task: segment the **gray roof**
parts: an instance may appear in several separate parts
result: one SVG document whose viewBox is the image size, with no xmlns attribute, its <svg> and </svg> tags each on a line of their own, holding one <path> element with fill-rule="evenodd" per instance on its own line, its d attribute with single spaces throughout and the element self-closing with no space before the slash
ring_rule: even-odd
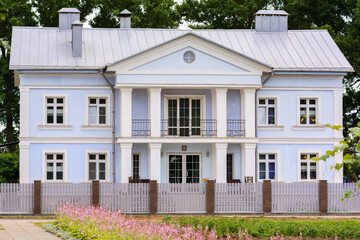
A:
<svg viewBox="0 0 360 240">
<path fill-rule="evenodd" d="M 58 13 L 80 13 L 80 11 L 78 9 L 74 8 L 63 8 L 59 10 Z"/>
<path fill-rule="evenodd" d="M 56 28 L 13 27 L 10 69 L 96 69 L 124 59 L 186 34 L 193 33 L 234 51 L 271 66 L 277 71 L 323 71 L 344 72 L 353 71 L 351 66 L 326 30 L 290 30 L 286 32 L 257 32 L 253 30 L 186 30 L 164 29 L 111 29 L 83 28 L 83 58 L 72 58 L 71 30 L 60 30 Z"/>
</svg>

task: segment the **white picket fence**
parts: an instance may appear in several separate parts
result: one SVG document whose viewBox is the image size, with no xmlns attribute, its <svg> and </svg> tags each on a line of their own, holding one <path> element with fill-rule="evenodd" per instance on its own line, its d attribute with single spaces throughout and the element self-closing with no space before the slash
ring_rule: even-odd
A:
<svg viewBox="0 0 360 240">
<path fill-rule="evenodd" d="M 23 183 L 19 184 L 15 183 L 0 183 L 0 213 L 13 213 L 17 214 L 32 213 L 33 211 L 33 183 Z"/>
<path fill-rule="evenodd" d="M 149 183 L 114 183 L 100 183 L 100 205 L 105 207 L 113 211 L 120 211 L 124 213 L 149 213 Z"/>
<path fill-rule="evenodd" d="M 241 212 L 245 213 L 256 212 L 262 212 L 263 208 L 262 183 L 215 183 L 215 213 L 236 213 Z"/>
<path fill-rule="evenodd" d="M 42 213 L 55 213 L 61 207 L 66 203 L 76 205 L 87 206 L 91 206 L 91 183 L 41 183 L 41 192 L 42 196 L 41 203 Z"/>
<path fill-rule="evenodd" d="M 158 183 L 158 212 L 161 213 L 206 213 L 206 184 L 204 183 L 196 184 L 198 183 L 184 183 L 180 184 L 168 183 Z"/>
<path fill-rule="evenodd" d="M 360 212 L 360 189 L 356 187 L 356 183 L 349 183 L 345 184 L 339 183 L 328 183 L 328 212 Z M 340 201 L 346 191 L 353 191 L 353 193 L 350 198 L 344 199 L 344 201 Z"/>
<path fill-rule="evenodd" d="M 319 184 L 316 182 L 290 183 L 280 183 L 272 182 L 272 212 L 283 213 L 291 213 L 298 212 L 296 213 L 309 212 L 319 212 Z"/>
</svg>

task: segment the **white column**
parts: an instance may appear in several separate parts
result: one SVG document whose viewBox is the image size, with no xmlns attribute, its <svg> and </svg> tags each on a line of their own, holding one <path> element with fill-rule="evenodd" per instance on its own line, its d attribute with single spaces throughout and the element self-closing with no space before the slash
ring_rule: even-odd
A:
<svg viewBox="0 0 360 240">
<path fill-rule="evenodd" d="M 226 143 L 214 143 L 212 147 L 213 147 L 213 173 L 214 174 L 213 178 L 214 180 L 215 178 L 217 183 L 226 183 L 227 179 L 226 170 L 226 164 L 227 150 L 228 144 Z"/>
<path fill-rule="evenodd" d="M 161 88 L 148 88 L 148 114 L 150 121 L 151 133 L 151 137 L 160 137 L 161 127 Z"/>
<path fill-rule="evenodd" d="M 242 157 L 241 161 L 242 177 L 244 183 L 245 181 L 245 177 L 248 176 L 252 176 L 255 183 L 256 179 L 255 179 L 256 151 L 256 144 L 250 143 L 244 143 L 242 144 L 241 145 Z"/>
<path fill-rule="evenodd" d="M 29 88 L 27 87 L 21 87 L 20 85 L 20 138 L 27 137 L 29 137 L 29 117 L 30 119 L 29 112 L 29 106 L 30 102 L 29 93 Z"/>
<path fill-rule="evenodd" d="M 341 89 L 337 90 L 334 90 L 333 93 L 334 102 L 333 100 L 334 108 L 334 125 L 341 125 L 342 127 L 343 115 L 343 90 Z M 334 138 L 343 138 L 343 133 L 342 131 L 334 130 Z"/>
<path fill-rule="evenodd" d="M 19 151 L 20 157 L 19 161 L 20 169 L 20 183 L 29 183 L 29 150 L 30 146 L 29 142 L 20 141 L 19 146 Z"/>
<path fill-rule="evenodd" d="M 132 135 L 132 88 L 120 88 L 120 136 L 123 137 L 131 137 Z"/>
<path fill-rule="evenodd" d="M 217 137 L 227 137 L 227 89 L 225 88 L 217 88 L 213 90 L 213 97 L 215 94 L 215 102 L 216 100 L 215 109 L 215 114 L 217 122 Z"/>
<path fill-rule="evenodd" d="M 339 171 L 334 169 L 334 182 L 337 183 L 343 183 L 343 175 L 344 167 L 339 170 Z M 343 159 L 343 155 L 340 153 L 334 155 L 334 165 L 338 163 L 342 163 Z M 338 145 L 339 144 L 334 144 L 334 147 Z"/>
<path fill-rule="evenodd" d="M 256 122 L 255 115 L 255 110 L 256 112 L 255 105 L 255 89 L 242 89 L 241 92 L 241 114 L 242 114 L 241 118 L 245 120 L 245 136 L 247 137 L 254 138 L 255 136 L 255 120 Z"/>
<path fill-rule="evenodd" d="M 132 164 L 132 143 L 120 143 L 120 182 L 123 183 L 128 183 L 129 181 L 129 177 L 132 176 L 132 168 L 131 170 Z"/>
<path fill-rule="evenodd" d="M 162 182 L 161 181 L 161 143 L 149 143 L 148 146 L 148 171 L 149 171 L 148 175 L 150 180 L 157 180 L 158 183 Z"/>
</svg>

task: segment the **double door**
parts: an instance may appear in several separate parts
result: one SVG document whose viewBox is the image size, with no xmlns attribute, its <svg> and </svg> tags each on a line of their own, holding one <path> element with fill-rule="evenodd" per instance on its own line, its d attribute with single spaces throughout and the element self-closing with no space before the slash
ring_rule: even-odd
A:
<svg viewBox="0 0 360 240">
<path fill-rule="evenodd" d="M 201 161 L 200 154 L 172 154 L 168 155 L 169 179 L 169 183 L 200 183 L 201 176 L 201 165 L 200 167 Z"/>
</svg>

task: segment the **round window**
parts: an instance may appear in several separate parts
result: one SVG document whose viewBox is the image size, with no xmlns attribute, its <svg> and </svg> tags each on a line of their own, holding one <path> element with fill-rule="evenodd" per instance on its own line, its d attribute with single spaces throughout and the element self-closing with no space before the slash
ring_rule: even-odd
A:
<svg viewBox="0 0 360 240">
<path fill-rule="evenodd" d="M 184 61 L 189 64 L 193 62 L 194 62 L 195 58 L 195 54 L 191 51 L 186 51 L 183 56 Z"/>
</svg>

